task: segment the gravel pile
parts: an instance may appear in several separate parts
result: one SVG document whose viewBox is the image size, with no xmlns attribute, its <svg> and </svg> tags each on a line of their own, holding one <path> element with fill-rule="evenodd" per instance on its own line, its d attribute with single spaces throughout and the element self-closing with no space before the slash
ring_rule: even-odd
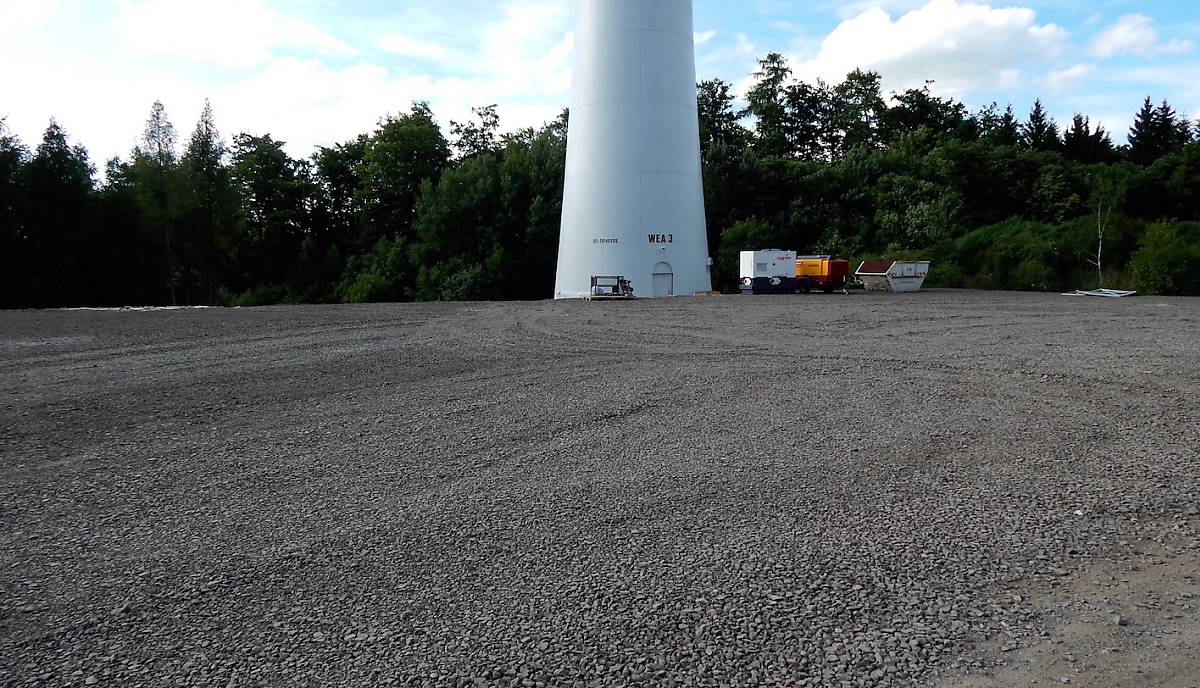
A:
<svg viewBox="0 0 1200 688">
<path fill-rule="evenodd" d="M 1038 596 L 1141 537 L 1195 544 L 1200 500 L 1198 300 L 1079 300 L 1055 296 L 935 292 L 908 296 L 717 298 L 652 302 L 417 305 L 155 312 L 0 313 L 0 685 L 300 685 L 525 686 L 680 685 L 923 686 L 1040 640 L 1052 619 Z M 986 640 L 996 653 L 969 652 Z"/>
</svg>

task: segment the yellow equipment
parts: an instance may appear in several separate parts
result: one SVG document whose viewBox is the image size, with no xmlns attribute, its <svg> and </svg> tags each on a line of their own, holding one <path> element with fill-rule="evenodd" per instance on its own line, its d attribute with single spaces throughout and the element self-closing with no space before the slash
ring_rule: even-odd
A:
<svg viewBox="0 0 1200 688">
<path fill-rule="evenodd" d="M 800 291 L 808 292 L 816 288 L 828 293 L 843 286 L 849 274 L 849 261 L 834 259 L 830 256 L 804 256 L 798 258 L 796 262 L 796 275 L 797 287 Z"/>
</svg>

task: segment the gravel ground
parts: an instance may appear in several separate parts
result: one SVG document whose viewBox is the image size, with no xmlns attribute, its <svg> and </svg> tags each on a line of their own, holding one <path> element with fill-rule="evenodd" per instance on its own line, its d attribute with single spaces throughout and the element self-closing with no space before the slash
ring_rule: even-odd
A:
<svg viewBox="0 0 1200 688">
<path fill-rule="evenodd" d="M 855 686 L 970 685 L 1020 669 L 1020 683 L 1071 681 L 1064 666 L 1037 667 L 1036 657 L 1096 621 L 1148 662 L 1200 627 L 1195 593 L 1200 494 L 1200 300 L 1086 300 L 1058 296 L 949 291 L 924 294 L 685 299 L 660 302 L 394 305 L 143 312 L 0 313 L 0 683 L 4 685 L 810 685 Z M 1183 655 L 1172 686 L 1195 685 L 1200 657 L 1194 644 Z M 1158 557 L 1162 586 L 1138 578 L 1145 557 Z M 1103 653 L 1080 651 L 1093 675 L 1104 677 Z"/>
</svg>

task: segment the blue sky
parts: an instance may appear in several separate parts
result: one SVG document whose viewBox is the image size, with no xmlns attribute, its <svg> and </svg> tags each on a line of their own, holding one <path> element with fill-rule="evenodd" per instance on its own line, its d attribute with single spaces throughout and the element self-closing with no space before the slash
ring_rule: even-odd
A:
<svg viewBox="0 0 1200 688">
<path fill-rule="evenodd" d="M 100 161 L 133 148 L 153 100 L 162 99 L 183 137 L 190 131 L 206 97 L 211 98 L 223 133 L 268 133 L 287 141 L 294 156 L 369 131 L 382 115 L 405 110 L 412 100 L 430 100 L 442 121 L 464 118 L 472 105 L 497 103 L 507 128 L 538 124 L 554 116 L 570 99 L 573 0 L 0 0 L 0 117 L 31 146 L 53 115 Z M 700 78 L 721 77 L 744 89 L 757 59 L 771 50 L 784 53 L 802 78 L 834 80 L 856 66 L 881 71 L 888 91 L 916 86 L 931 78 L 938 93 L 960 98 L 973 108 L 995 101 L 1013 104 L 1023 114 L 1038 95 L 1062 122 L 1078 110 L 1107 125 L 1120 141 L 1143 97 L 1168 98 L 1179 110 L 1200 115 L 1200 8 L 1191 2 L 1111 0 L 1015 0 L 993 4 L 946 0 L 696 0 L 697 59 Z"/>
</svg>

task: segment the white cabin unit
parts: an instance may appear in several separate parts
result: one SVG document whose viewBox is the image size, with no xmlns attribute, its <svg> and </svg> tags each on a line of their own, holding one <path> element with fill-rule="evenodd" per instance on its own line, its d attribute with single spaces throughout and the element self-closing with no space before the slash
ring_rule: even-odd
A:
<svg viewBox="0 0 1200 688">
<path fill-rule="evenodd" d="M 773 250 L 745 251 L 741 252 L 741 278 L 795 277 L 797 255 L 795 251 Z"/>
<path fill-rule="evenodd" d="M 797 252 L 770 249 L 754 251 L 744 251 L 740 253 L 740 274 L 741 292 L 748 294 L 796 292 Z"/>
</svg>

